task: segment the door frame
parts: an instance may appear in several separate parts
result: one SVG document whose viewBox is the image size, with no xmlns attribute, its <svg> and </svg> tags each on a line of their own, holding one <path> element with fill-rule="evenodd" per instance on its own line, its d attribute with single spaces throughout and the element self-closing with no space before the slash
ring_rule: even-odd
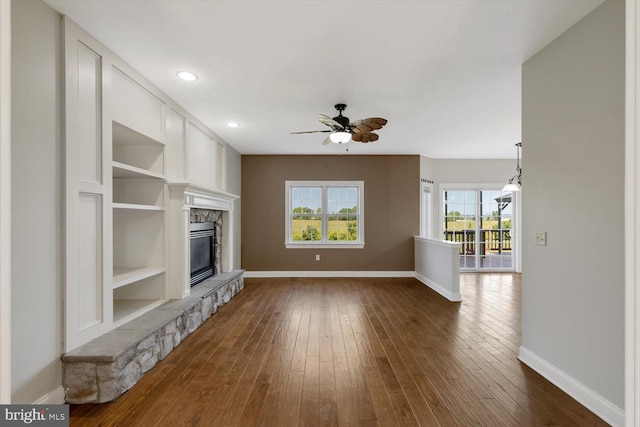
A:
<svg viewBox="0 0 640 427">
<path fill-rule="evenodd" d="M 438 229 L 438 235 L 437 239 L 441 240 L 444 232 L 443 222 L 444 212 L 444 204 L 443 191 L 463 191 L 488 190 L 495 191 L 502 188 L 505 183 L 470 183 L 466 184 L 456 183 L 442 183 L 438 185 L 437 203 L 437 207 L 434 207 L 434 213 L 437 213 Z M 512 204 L 513 208 L 512 221 L 512 234 L 516 242 L 512 246 L 512 256 L 513 272 L 517 273 L 521 273 L 521 240 L 522 236 L 520 224 L 521 222 L 521 209 L 522 191 L 512 193 L 513 197 Z M 509 270 L 495 270 L 508 272 Z M 486 270 L 488 273 L 492 270 Z M 480 272 L 484 270 L 476 270 Z"/>
</svg>

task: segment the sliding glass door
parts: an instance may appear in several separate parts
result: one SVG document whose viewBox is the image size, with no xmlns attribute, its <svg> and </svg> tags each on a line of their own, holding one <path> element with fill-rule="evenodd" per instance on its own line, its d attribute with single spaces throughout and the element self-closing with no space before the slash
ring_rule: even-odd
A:
<svg viewBox="0 0 640 427">
<path fill-rule="evenodd" d="M 497 189 L 444 189 L 442 210 L 443 240 L 461 243 L 460 256 L 460 264 L 461 270 L 479 271 L 484 270 L 500 270 L 513 271 L 514 262 L 513 257 L 513 202 L 511 193 L 504 193 Z"/>
</svg>

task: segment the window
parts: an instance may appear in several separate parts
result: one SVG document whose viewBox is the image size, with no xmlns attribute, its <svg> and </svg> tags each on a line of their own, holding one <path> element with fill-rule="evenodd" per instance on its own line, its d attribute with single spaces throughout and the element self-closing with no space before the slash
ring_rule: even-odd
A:
<svg viewBox="0 0 640 427">
<path fill-rule="evenodd" d="M 286 201 L 286 231 L 285 244 L 287 248 L 362 248 L 364 244 L 364 215 L 363 211 L 364 181 L 285 181 Z"/>
</svg>

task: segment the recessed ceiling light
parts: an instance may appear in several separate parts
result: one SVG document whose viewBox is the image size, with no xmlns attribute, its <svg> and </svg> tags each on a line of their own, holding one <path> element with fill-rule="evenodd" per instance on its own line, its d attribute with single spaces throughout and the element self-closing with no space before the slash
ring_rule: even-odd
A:
<svg viewBox="0 0 640 427">
<path fill-rule="evenodd" d="M 177 76 L 181 79 L 187 81 L 194 81 L 198 79 L 198 76 L 190 72 L 186 71 L 179 71 L 178 73 L 177 71 Z"/>
<path fill-rule="evenodd" d="M 227 125 L 228 127 L 235 128 L 239 127 L 239 124 L 235 122 L 228 122 Z"/>
</svg>

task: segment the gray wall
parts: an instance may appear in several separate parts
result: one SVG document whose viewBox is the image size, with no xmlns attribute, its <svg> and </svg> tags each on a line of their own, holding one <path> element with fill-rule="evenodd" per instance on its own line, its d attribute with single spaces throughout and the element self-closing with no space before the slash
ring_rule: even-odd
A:
<svg viewBox="0 0 640 427">
<path fill-rule="evenodd" d="M 516 149 L 514 144 L 513 149 L 513 160 L 497 159 L 467 159 L 457 160 L 437 159 L 433 160 L 434 175 L 437 184 L 444 183 L 505 183 L 515 174 L 516 164 L 515 158 L 516 154 Z M 515 144 L 520 141 L 514 141 Z"/>
<path fill-rule="evenodd" d="M 523 147 L 524 165 L 522 346 L 620 408 L 624 407 L 624 175 L 624 1 L 607 1 L 523 65 Z M 549 244 L 545 247 L 534 245 L 534 231 L 547 231 Z"/>
<path fill-rule="evenodd" d="M 31 403 L 53 390 L 61 384 L 61 370 L 59 358 L 62 352 L 62 203 L 62 65 L 60 15 L 40 1 L 12 1 L 12 301 L 12 403 Z"/>
<path fill-rule="evenodd" d="M 227 192 L 240 196 L 241 194 L 241 155 L 228 144 L 226 147 L 227 173 Z M 234 202 L 234 211 L 233 215 L 234 227 L 234 238 L 233 269 L 241 269 L 241 199 Z"/>
</svg>

